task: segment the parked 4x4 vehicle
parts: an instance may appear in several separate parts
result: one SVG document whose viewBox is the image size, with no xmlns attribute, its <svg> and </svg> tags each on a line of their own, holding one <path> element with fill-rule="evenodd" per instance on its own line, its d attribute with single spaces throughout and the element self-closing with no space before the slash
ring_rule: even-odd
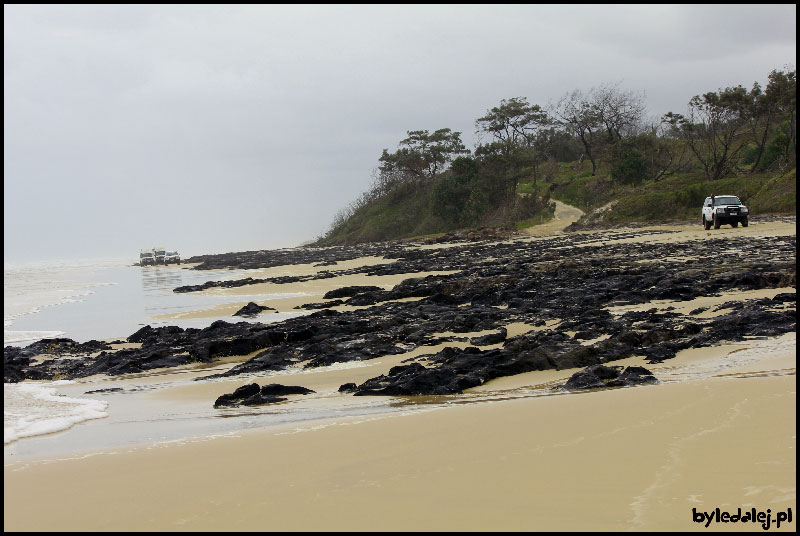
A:
<svg viewBox="0 0 800 536">
<path fill-rule="evenodd" d="M 157 246 L 154 248 L 155 264 L 166 264 L 165 260 L 166 254 L 166 249 L 162 246 Z"/>
<path fill-rule="evenodd" d="M 720 225 L 729 224 L 735 228 L 740 223 L 746 228 L 749 224 L 749 209 L 741 202 L 737 196 L 731 195 L 719 195 L 706 197 L 702 210 L 702 224 L 707 231 L 713 225 L 715 229 L 719 229 Z"/>
<path fill-rule="evenodd" d="M 164 264 L 168 264 L 173 263 L 180 264 L 181 262 L 180 256 L 177 251 L 167 251 L 164 258 Z"/>
<path fill-rule="evenodd" d="M 140 252 L 140 266 L 155 265 L 156 263 L 154 252 L 152 249 L 142 249 Z"/>
</svg>

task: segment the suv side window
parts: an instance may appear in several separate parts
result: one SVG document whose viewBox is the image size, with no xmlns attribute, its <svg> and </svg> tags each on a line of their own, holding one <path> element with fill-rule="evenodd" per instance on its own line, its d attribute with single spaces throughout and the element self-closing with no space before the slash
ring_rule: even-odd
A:
<svg viewBox="0 0 800 536">
<path fill-rule="evenodd" d="M 708 207 L 712 205 L 711 204 L 710 198 L 706 198 L 705 202 L 704 203 L 704 207 Z"/>
</svg>

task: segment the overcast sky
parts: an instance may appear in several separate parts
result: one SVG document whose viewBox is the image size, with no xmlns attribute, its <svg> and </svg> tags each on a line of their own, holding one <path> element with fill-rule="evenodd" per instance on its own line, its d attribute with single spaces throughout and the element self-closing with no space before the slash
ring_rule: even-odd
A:
<svg viewBox="0 0 800 536">
<path fill-rule="evenodd" d="M 504 99 L 521 96 L 544 107 L 569 91 L 616 82 L 625 90 L 643 92 L 651 115 L 684 111 L 691 96 L 723 87 L 766 82 L 768 72 L 796 65 L 796 5 L 710 6 L 330 6 L 4 6 L 4 253 L 6 261 L 127 256 L 136 260 L 139 248 L 163 245 L 184 255 L 288 247 L 315 238 L 327 229 L 335 213 L 368 187 L 382 149 L 394 150 L 408 130 L 450 128 L 461 133 L 468 148 L 475 147 L 474 120 Z"/>
</svg>

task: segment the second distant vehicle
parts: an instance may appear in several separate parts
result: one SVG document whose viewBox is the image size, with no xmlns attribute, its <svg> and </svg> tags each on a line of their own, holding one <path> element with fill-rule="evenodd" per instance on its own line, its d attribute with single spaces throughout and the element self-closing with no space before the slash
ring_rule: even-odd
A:
<svg viewBox="0 0 800 536">
<path fill-rule="evenodd" d="M 735 228 L 740 222 L 744 228 L 749 225 L 749 208 L 743 204 L 737 196 L 733 195 L 717 195 L 715 196 L 710 196 L 705 199 L 702 210 L 702 224 L 707 231 L 713 225 L 715 229 L 719 229 L 720 225 L 729 224 Z"/>
<path fill-rule="evenodd" d="M 164 259 L 164 264 L 169 264 L 173 263 L 176 264 L 180 264 L 181 262 L 180 256 L 177 251 L 166 251 Z"/>
<path fill-rule="evenodd" d="M 163 246 L 158 246 L 154 248 L 154 252 L 156 264 L 165 264 L 166 251 Z"/>
</svg>

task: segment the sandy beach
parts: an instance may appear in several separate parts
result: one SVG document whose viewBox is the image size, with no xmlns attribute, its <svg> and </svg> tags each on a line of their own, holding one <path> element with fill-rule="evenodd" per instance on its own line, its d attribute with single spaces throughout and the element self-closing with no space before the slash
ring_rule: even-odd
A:
<svg viewBox="0 0 800 536">
<path fill-rule="evenodd" d="M 79 451 L 6 457 L 4 465 L 4 530 L 247 530 L 384 531 L 393 530 L 534 531 L 581 530 L 763 530 L 755 523 L 704 524 L 693 521 L 692 510 L 737 512 L 737 508 L 776 512 L 796 509 L 796 333 L 679 351 L 675 358 L 647 366 L 661 382 L 656 385 L 572 393 L 552 391 L 577 369 L 539 371 L 497 378 L 457 396 L 381 398 L 390 411 L 286 423 L 203 436 L 98 449 L 87 439 Z M 232 377 L 212 382 L 186 382 L 208 372 L 207 368 L 186 368 L 180 373 L 159 370 L 148 375 L 78 380 L 77 389 L 158 385 L 135 396 L 140 404 L 211 413 L 210 401 L 253 379 Z M 443 345 L 363 362 L 359 368 L 332 368 L 281 375 L 277 382 L 314 389 L 315 397 L 288 407 L 347 408 L 355 398 L 336 392 L 341 383 L 365 381 L 413 357 L 440 350 Z M 298 294 L 279 302 L 279 312 L 320 300 L 325 291 L 347 284 L 374 284 L 390 288 L 408 275 L 385 277 L 348 276 L 280 286 L 280 292 Z M 668 301 L 612 308 L 612 313 L 655 307 L 687 314 L 696 307 L 706 307 L 706 317 L 730 299 L 753 300 L 796 291 L 792 286 L 675 302 Z M 699 240 L 706 232 L 672 226 L 662 235 L 648 235 L 647 240 Z M 784 222 L 731 231 L 761 236 L 784 231 Z M 314 272 L 310 265 L 267 270 L 257 276 Z M 509 336 L 558 326 L 557 320 L 544 326 L 508 325 Z M 99 420 L 92 422 L 96 434 L 113 434 L 115 429 Z M 236 356 L 214 365 L 220 371 L 246 358 Z M 637 355 L 614 365 L 644 365 Z M 475 332 L 447 345 L 464 347 Z M 237 289 L 217 289 L 209 292 L 236 294 Z M 350 264 L 382 262 L 378 259 L 360 259 Z M 780 530 L 794 530 L 794 523 L 784 523 Z M 198 319 L 210 313 L 194 310 Z M 608 233 L 597 240 L 614 240 Z"/>
</svg>

